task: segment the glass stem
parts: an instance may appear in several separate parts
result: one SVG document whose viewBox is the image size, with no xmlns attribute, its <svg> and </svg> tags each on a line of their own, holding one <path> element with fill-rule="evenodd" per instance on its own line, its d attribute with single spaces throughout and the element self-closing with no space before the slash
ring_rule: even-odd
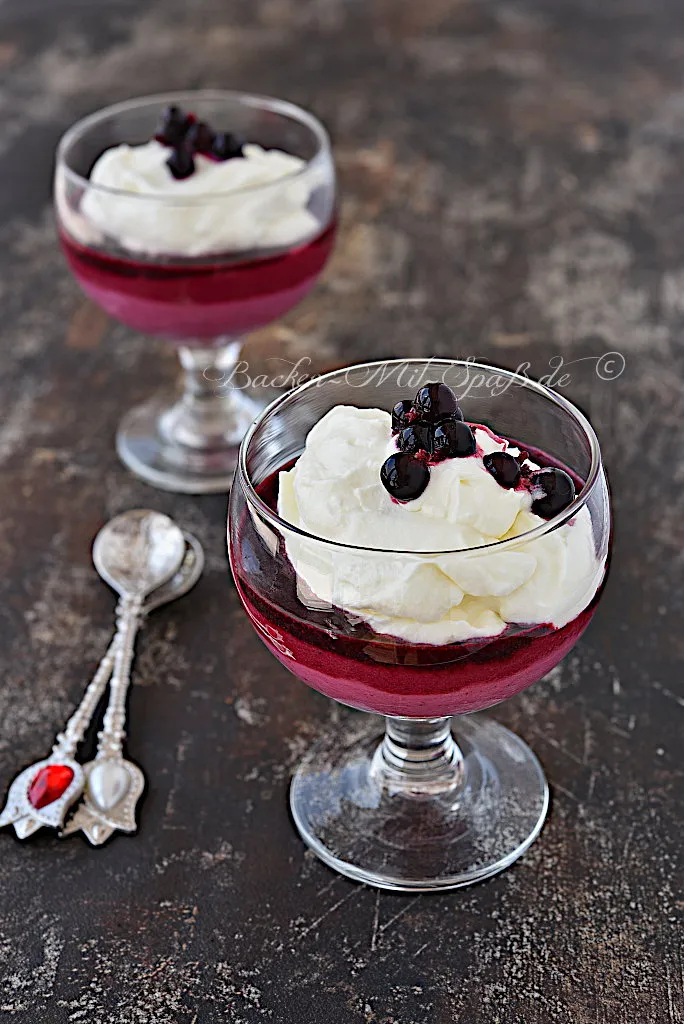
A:
<svg viewBox="0 0 684 1024">
<path fill-rule="evenodd" d="M 159 429 L 166 440 L 181 446 L 203 452 L 220 449 L 240 441 L 255 413 L 254 404 L 232 384 L 230 377 L 239 359 L 241 344 L 239 340 L 232 339 L 216 347 L 202 346 L 180 346 L 178 352 L 183 372 L 183 387 L 180 399 L 160 416 Z"/>
<path fill-rule="evenodd" d="M 385 735 L 374 757 L 373 773 L 380 777 L 383 784 L 394 792 L 433 794 L 455 788 L 461 784 L 463 773 L 463 758 L 451 732 L 451 718 L 409 719 L 387 717 Z"/>
</svg>

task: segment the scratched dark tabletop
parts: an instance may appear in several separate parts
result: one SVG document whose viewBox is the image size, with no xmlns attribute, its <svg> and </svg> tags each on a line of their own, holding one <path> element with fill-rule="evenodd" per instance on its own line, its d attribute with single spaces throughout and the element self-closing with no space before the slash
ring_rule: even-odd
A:
<svg viewBox="0 0 684 1024">
<path fill-rule="evenodd" d="M 0 770 L 3 786 L 19 768 L 45 755 L 107 645 L 115 600 L 91 568 L 89 544 L 104 519 L 131 506 L 154 506 L 197 533 L 207 549 L 207 572 L 191 597 L 154 615 L 140 640 L 128 748 L 151 780 L 138 837 L 120 836 L 102 850 L 42 833 L 26 844 L 0 834 L 0 1020 L 96 1024 L 215 1024 L 269 1021 L 305 1024 L 673 1024 L 684 1020 L 678 857 L 682 809 L 682 618 L 684 354 L 684 8 L 677 0 L 518 0 L 235 0 L 83 1 L 6 0 L 0 7 L 0 297 Z M 552 811 L 539 840 L 515 867 L 483 885 L 439 896 L 380 894 L 334 875 L 305 851 L 289 820 L 285 797 L 291 770 L 317 735 L 354 717 L 287 675 L 262 648 L 240 607 L 225 561 L 225 498 L 164 495 L 134 480 L 116 460 L 112 434 L 123 410 L 175 375 L 172 355 L 107 320 L 80 296 L 58 252 L 50 204 L 51 155 L 60 133 L 77 117 L 111 101 L 179 86 L 225 86 L 282 95 L 313 109 L 331 128 L 341 178 L 342 224 L 336 254 L 321 286 L 283 323 L 247 340 L 254 369 L 275 353 L 321 367 L 386 355 L 477 356 L 541 376 L 563 361 L 567 393 L 591 416 L 602 441 L 616 512 L 615 554 L 608 591 L 584 640 L 545 681 L 492 712 L 534 745 L 553 785 Z"/>
</svg>

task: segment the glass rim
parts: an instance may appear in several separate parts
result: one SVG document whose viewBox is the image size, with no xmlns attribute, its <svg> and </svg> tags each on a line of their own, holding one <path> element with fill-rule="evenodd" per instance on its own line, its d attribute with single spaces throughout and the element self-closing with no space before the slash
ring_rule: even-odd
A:
<svg viewBox="0 0 684 1024">
<path fill-rule="evenodd" d="M 79 119 L 66 130 L 59 140 L 56 150 L 56 172 L 62 174 L 74 184 L 101 194 L 122 197 L 132 200 L 174 206 L 194 206 L 226 197 L 265 190 L 297 179 L 330 156 L 331 146 L 327 130 L 315 115 L 291 102 L 264 95 L 242 92 L 238 90 L 200 89 L 145 95 L 103 107 Z M 209 100 L 233 100 L 245 106 L 277 113 L 303 124 L 311 130 L 318 144 L 316 154 L 302 166 L 273 181 L 241 186 L 221 192 L 197 193 L 186 197 L 161 193 L 139 193 L 94 183 L 71 168 L 65 157 L 70 146 L 91 128 L 108 117 L 124 113 L 147 104 L 157 104 L 161 107 L 174 102 L 185 103 L 204 99 Z"/>
<path fill-rule="evenodd" d="M 244 436 L 239 451 L 237 475 L 248 502 L 259 515 L 278 531 L 288 531 L 302 538 L 343 550 L 382 554 L 433 558 L 447 555 L 508 550 L 551 533 L 575 517 L 586 504 L 601 474 L 602 462 L 598 438 L 587 418 L 575 405 L 540 382 L 511 370 L 473 361 L 411 357 L 406 359 L 378 360 L 339 368 L 305 382 L 273 400 L 256 418 Z M 403 366 L 430 361 L 430 365 L 439 367 L 460 366 L 504 374 L 547 399 L 568 414 L 579 426 L 588 442 L 591 456 L 590 468 L 584 485 L 571 504 L 562 512 L 533 528 L 515 537 L 497 540 L 488 544 L 454 549 L 428 550 L 386 548 L 352 544 L 320 536 L 288 522 L 270 508 L 258 494 L 250 479 L 247 467 L 247 452 L 252 439 L 264 420 L 279 408 L 305 392 L 357 367 L 372 369 L 379 367 Z"/>
</svg>

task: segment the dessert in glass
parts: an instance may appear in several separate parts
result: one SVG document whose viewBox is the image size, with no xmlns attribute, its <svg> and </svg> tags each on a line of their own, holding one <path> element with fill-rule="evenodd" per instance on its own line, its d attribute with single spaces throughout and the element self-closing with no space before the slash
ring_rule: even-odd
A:
<svg viewBox="0 0 684 1024">
<path fill-rule="evenodd" d="M 58 144 L 55 180 L 55 204 L 62 249 L 82 290 L 114 318 L 139 331 L 161 338 L 176 347 L 184 373 L 182 396 L 156 399 L 130 411 L 117 433 L 117 449 L 126 466 L 147 482 L 168 490 L 198 494 L 229 489 L 241 440 L 259 409 L 232 373 L 238 362 L 242 335 L 281 317 L 311 290 L 329 258 L 335 232 L 335 176 L 327 132 L 312 115 L 284 101 L 224 91 L 200 91 L 145 97 L 107 107 L 73 125 Z"/>
<path fill-rule="evenodd" d="M 401 890 L 448 889 L 479 881 L 512 864 L 538 835 L 548 808 L 548 787 L 537 757 L 517 735 L 478 713 L 538 681 L 572 649 L 594 614 L 606 575 L 611 529 L 609 498 L 597 438 L 581 411 L 543 385 L 511 372 L 454 361 L 413 359 L 354 366 L 327 374 L 277 399 L 261 414 L 244 439 L 230 500 L 229 543 L 231 566 L 241 600 L 260 637 L 282 665 L 314 689 L 354 708 L 386 717 L 384 739 L 365 729 L 323 737 L 294 775 L 290 797 L 294 822 L 305 841 L 327 864 L 349 877 L 380 887 Z"/>
</svg>

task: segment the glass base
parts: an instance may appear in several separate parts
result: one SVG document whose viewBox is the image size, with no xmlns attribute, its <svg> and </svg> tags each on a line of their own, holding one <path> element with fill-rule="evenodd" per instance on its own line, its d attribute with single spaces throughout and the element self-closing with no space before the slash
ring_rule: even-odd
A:
<svg viewBox="0 0 684 1024">
<path fill-rule="evenodd" d="M 376 719 L 362 725 L 353 737 L 329 736 L 318 742 L 294 775 L 290 793 L 291 810 L 300 835 L 322 861 L 345 876 L 380 888 L 404 891 L 426 891 L 456 888 L 479 882 L 505 869 L 521 856 L 539 834 L 548 810 L 549 790 L 541 765 L 529 747 L 509 729 L 479 714 L 456 719 L 455 742 L 440 769 L 411 779 L 393 766 L 392 741 L 379 741 Z"/>
<path fill-rule="evenodd" d="M 239 446 L 246 431 L 261 409 L 260 405 L 241 392 L 234 391 L 222 401 L 213 399 L 208 403 L 204 417 L 195 405 L 189 411 L 183 398 L 175 403 L 158 400 L 149 402 L 134 408 L 121 420 L 116 439 L 117 451 L 122 461 L 138 477 L 161 490 L 191 494 L 201 494 L 227 492 L 230 488 L 237 463 Z"/>
</svg>

